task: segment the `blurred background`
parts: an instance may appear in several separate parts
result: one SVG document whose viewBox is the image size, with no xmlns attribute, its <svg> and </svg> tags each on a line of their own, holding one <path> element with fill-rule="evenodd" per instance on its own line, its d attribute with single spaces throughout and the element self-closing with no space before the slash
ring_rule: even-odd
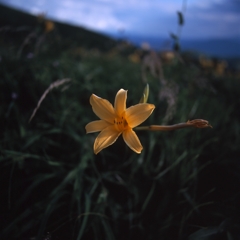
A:
<svg viewBox="0 0 240 240">
<path fill-rule="evenodd" d="M 139 46 L 143 43 L 148 43 L 154 50 L 164 50 L 169 49 L 170 40 L 169 35 L 173 34 L 181 36 L 181 45 L 183 50 L 192 50 L 218 57 L 240 57 L 240 30 L 239 26 L 240 18 L 240 4 L 239 0 L 204 0 L 200 1 L 196 0 L 155 0 L 150 2 L 146 0 L 131 0 L 127 2 L 120 0 L 113 1 L 109 0 L 94 0 L 90 2 L 86 0 L 79 1 L 71 0 L 55 0 L 51 1 L 43 0 L 30 1 L 18 0 L 1 0 L 0 3 L 26 12 L 35 15 L 43 12 L 50 19 L 79 26 L 115 37 L 127 39 Z M 177 12 L 181 12 L 184 16 L 184 28 L 180 30 L 178 26 L 178 19 Z"/>
<path fill-rule="evenodd" d="M 239 0 L 214 0 L 128 1 L 114 0 L 48 1 L 0 0 L 0 180 L 1 184 L 0 225 L 0 239 L 47 240 L 86 239 L 103 240 L 174 240 L 240 240 L 240 46 L 240 7 Z M 138 104 L 148 83 L 149 97 L 147 102 L 155 105 L 154 113 L 141 125 L 172 125 L 196 119 L 206 119 L 214 128 L 190 128 L 167 132 L 136 131 L 143 147 L 142 154 L 136 154 L 126 145 L 121 136 L 115 143 L 95 155 L 93 151 L 93 145 L 98 133 L 86 134 L 85 125 L 99 118 L 93 112 L 89 100 L 92 93 L 113 103 L 115 96 L 120 88 L 128 90 L 127 107 Z"/>
</svg>

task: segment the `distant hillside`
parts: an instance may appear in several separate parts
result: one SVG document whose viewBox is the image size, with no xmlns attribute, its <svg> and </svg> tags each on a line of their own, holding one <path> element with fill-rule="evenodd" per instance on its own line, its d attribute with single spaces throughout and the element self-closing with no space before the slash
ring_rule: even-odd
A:
<svg viewBox="0 0 240 240">
<path fill-rule="evenodd" d="M 239 58 L 240 56 L 240 39 L 219 39 L 197 40 L 191 40 L 181 39 L 180 43 L 181 45 L 181 49 L 184 51 L 192 51 L 205 54 L 211 56 L 215 57 L 228 58 Z M 171 48 L 171 45 L 172 41 L 169 35 L 169 39 L 158 37 L 140 36 L 136 35 L 125 34 L 125 39 L 127 39 L 138 46 L 141 46 L 142 43 L 145 42 L 149 43 L 151 47 L 152 48 L 156 50 L 165 50 Z"/>
<path fill-rule="evenodd" d="M 182 43 L 182 49 L 185 50 L 196 50 L 203 53 L 213 56 L 225 58 L 234 57 L 240 57 L 240 41 L 236 39 L 210 39 L 208 40 L 183 40 Z"/>
<path fill-rule="evenodd" d="M 88 30 L 82 27 L 66 24 L 54 21 L 56 28 L 56 30 L 61 37 L 67 38 L 80 43 L 84 46 L 89 48 L 96 47 L 103 50 L 107 50 L 115 45 L 117 42 L 108 36 Z M 32 29 L 37 26 L 37 21 L 36 16 L 34 16 L 25 12 L 5 6 L 0 3 L 0 27 L 1 33 L 5 29 L 9 28 L 11 29 L 26 30 L 30 31 Z"/>
</svg>

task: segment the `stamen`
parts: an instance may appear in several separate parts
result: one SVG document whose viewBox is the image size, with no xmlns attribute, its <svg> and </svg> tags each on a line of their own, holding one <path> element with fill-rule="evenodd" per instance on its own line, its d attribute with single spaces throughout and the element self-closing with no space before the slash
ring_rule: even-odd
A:
<svg viewBox="0 0 240 240">
<path fill-rule="evenodd" d="M 117 130 L 121 132 L 127 129 L 128 128 L 128 124 L 126 120 L 122 115 L 120 118 L 115 118 L 114 121 L 115 126 Z"/>
</svg>

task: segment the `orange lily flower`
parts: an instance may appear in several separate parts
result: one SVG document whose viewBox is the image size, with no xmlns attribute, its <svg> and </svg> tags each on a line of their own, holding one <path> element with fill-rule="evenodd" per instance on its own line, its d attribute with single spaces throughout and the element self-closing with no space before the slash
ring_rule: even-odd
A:
<svg viewBox="0 0 240 240">
<path fill-rule="evenodd" d="M 137 153 L 140 153 L 143 148 L 141 144 L 139 139 L 136 134 L 132 129 L 137 126 L 146 120 L 150 116 L 153 111 L 155 107 L 153 104 L 141 103 L 135 105 L 128 108 L 126 108 L 127 90 L 121 89 L 117 93 L 115 98 L 114 107 L 108 100 L 100 98 L 93 93 L 90 98 L 90 103 L 92 106 L 93 112 L 101 119 L 99 120 L 93 121 L 87 124 L 85 128 L 87 133 L 100 132 L 95 140 L 94 145 L 94 153 L 97 154 L 103 149 L 113 144 L 122 133 L 125 142 L 131 149 Z"/>
</svg>

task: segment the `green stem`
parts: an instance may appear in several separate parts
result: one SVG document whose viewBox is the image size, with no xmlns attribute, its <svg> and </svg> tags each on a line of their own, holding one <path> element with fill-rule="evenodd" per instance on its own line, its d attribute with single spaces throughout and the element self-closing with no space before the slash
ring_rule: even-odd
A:
<svg viewBox="0 0 240 240">
<path fill-rule="evenodd" d="M 142 126 L 134 128 L 134 130 L 139 130 L 156 131 L 170 131 L 179 129 L 184 128 L 191 127 L 195 127 L 191 124 L 187 123 L 178 123 L 180 124 L 168 125 L 158 125 Z"/>
</svg>

